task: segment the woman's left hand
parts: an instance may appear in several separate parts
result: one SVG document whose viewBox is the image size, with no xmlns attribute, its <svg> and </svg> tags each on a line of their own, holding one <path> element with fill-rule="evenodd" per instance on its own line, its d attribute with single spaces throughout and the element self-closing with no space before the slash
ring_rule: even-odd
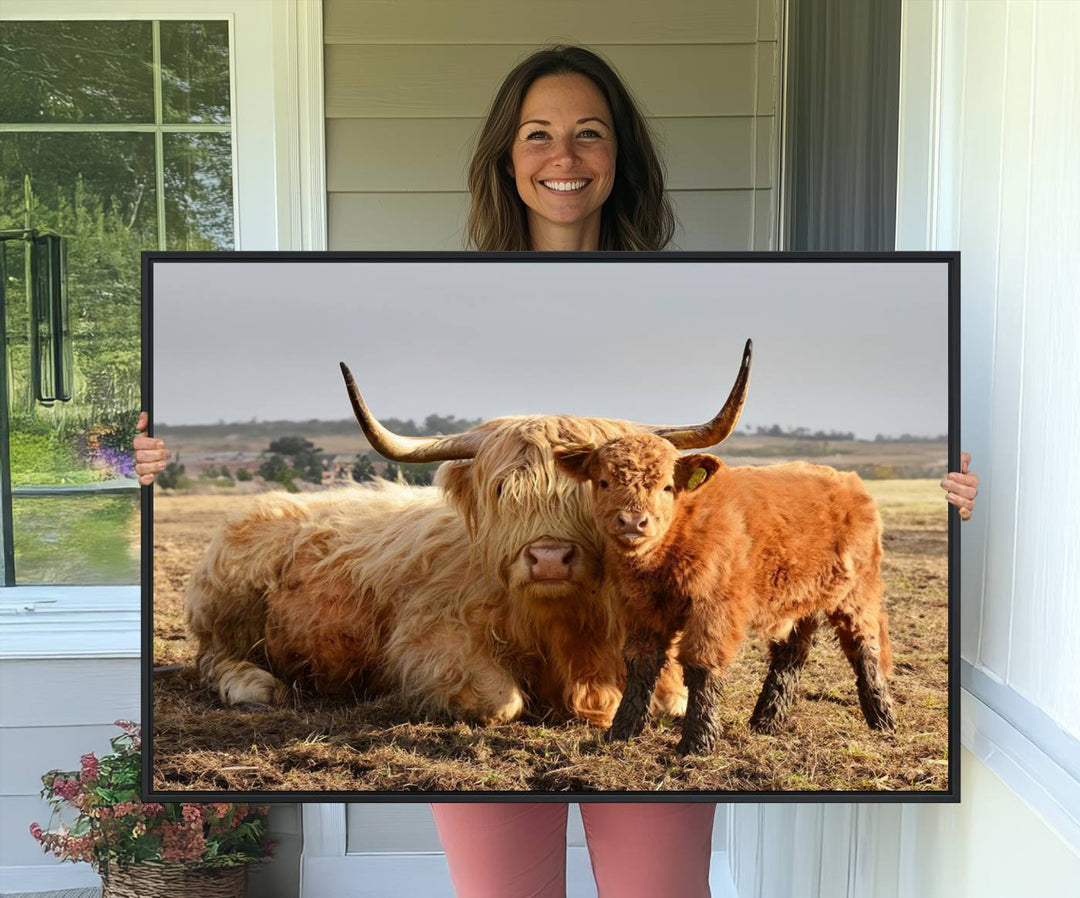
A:
<svg viewBox="0 0 1080 898">
<path fill-rule="evenodd" d="M 941 481 L 942 488 L 946 490 L 946 498 L 949 503 L 957 507 L 962 520 L 968 520 L 971 516 L 978 490 L 979 479 L 976 474 L 969 472 L 970 453 L 961 453 L 961 472 L 950 472 L 945 479 Z"/>
</svg>

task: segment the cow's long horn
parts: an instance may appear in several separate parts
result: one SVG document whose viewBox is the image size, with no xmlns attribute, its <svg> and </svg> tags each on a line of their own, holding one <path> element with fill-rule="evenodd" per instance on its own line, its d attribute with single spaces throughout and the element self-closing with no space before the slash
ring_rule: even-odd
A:
<svg viewBox="0 0 1080 898">
<path fill-rule="evenodd" d="M 473 433 L 467 433 L 442 437 L 412 437 L 395 434 L 383 426 L 369 411 L 350 371 L 342 361 L 341 367 L 355 416 L 372 447 L 383 456 L 394 461 L 412 463 L 468 459 L 474 458 L 482 438 Z"/>
<path fill-rule="evenodd" d="M 704 424 L 685 426 L 652 426 L 647 429 L 651 432 L 666 439 L 679 449 L 697 449 L 710 447 L 719 444 L 733 432 L 739 419 L 747 394 L 752 355 L 752 341 L 747 339 L 741 366 L 732 389 L 723 407 L 712 420 Z"/>
</svg>

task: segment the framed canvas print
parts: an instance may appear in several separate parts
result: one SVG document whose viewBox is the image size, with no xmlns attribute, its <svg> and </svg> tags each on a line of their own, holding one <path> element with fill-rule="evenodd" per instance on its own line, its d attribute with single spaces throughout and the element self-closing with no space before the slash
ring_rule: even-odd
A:
<svg viewBox="0 0 1080 898">
<path fill-rule="evenodd" d="M 958 522 L 937 483 L 958 466 L 959 254 L 787 254 L 145 253 L 144 258 L 144 403 L 172 458 L 153 491 L 144 490 L 144 792 L 154 800 L 519 800 L 539 797 L 680 800 L 958 800 Z"/>
</svg>

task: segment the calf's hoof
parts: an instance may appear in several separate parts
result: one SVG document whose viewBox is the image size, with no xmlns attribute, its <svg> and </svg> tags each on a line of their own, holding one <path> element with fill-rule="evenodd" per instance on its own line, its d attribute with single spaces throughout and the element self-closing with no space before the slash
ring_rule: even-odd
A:
<svg viewBox="0 0 1080 898">
<path fill-rule="evenodd" d="M 606 742 L 628 741 L 643 732 L 644 725 L 635 725 L 632 723 L 628 723 L 616 721 L 604 734 L 604 738 Z"/>
<path fill-rule="evenodd" d="M 680 756 L 695 755 L 708 755 L 712 753 L 715 747 L 715 739 L 710 739 L 703 736 L 688 736 L 684 734 L 677 746 L 676 751 Z"/>
<path fill-rule="evenodd" d="M 785 719 L 779 714 L 768 715 L 762 714 L 754 714 L 749 721 L 749 727 L 751 731 L 757 734 L 770 735 L 778 733 L 782 728 Z"/>
<path fill-rule="evenodd" d="M 866 715 L 868 724 L 871 729 L 884 732 L 894 732 L 896 728 L 896 720 L 892 707 L 887 705 L 872 712 Z"/>
</svg>

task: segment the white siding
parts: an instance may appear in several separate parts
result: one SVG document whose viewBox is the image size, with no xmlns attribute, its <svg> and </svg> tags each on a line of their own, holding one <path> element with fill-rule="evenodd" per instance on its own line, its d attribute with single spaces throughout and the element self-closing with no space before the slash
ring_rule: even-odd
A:
<svg viewBox="0 0 1080 898">
<path fill-rule="evenodd" d="M 545 5 L 543 22 L 573 22 L 573 32 L 551 32 L 536 22 L 535 7 L 523 0 L 450 5 L 432 0 L 327 0 L 324 8 L 328 215 L 329 249 L 463 249 L 468 200 L 464 180 L 475 137 L 496 87 L 512 66 L 538 46 L 559 42 L 591 45 L 613 62 L 648 112 L 669 171 L 668 183 L 680 221 L 674 244 L 681 249 L 775 249 L 778 199 L 774 186 L 778 148 L 779 48 L 779 0 L 746 0 L 719 4 L 695 0 L 679 0 L 661 7 L 645 0 L 605 0 L 583 4 L 566 1 Z"/>
<path fill-rule="evenodd" d="M 929 177 L 916 170 L 921 161 L 917 146 L 909 146 L 901 177 L 931 183 L 925 215 L 911 202 L 900 210 L 904 249 L 915 249 L 922 235 L 933 248 L 962 250 L 962 440 L 985 484 L 976 515 L 963 530 L 963 659 L 1042 711 L 1074 738 L 1080 737 L 1080 701 L 1074 669 L 1080 646 L 1080 624 L 1075 597 L 1080 558 L 1080 478 L 1070 460 L 1080 432 L 1080 260 L 1075 247 L 1080 229 L 1080 73 L 1074 48 L 1080 39 L 1080 4 L 1053 1 L 999 2 L 945 3 L 938 20 L 943 46 L 937 138 L 930 134 Z M 932 4 L 910 0 L 911 17 L 932 26 Z M 920 104 L 917 87 L 906 97 L 910 113 Z M 920 236 L 918 223 L 925 219 L 931 226 Z"/>
<path fill-rule="evenodd" d="M 961 528 L 963 698 L 961 712 L 961 805 L 914 805 L 824 809 L 821 825 L 809 807 L 758 832 L 761 809 L 734 808 L 731 849 L 740 898 L 779 898 L 793 894 L 783 871 L 795 862 L 808 873 L 798 895 L 891 898 L 1011 898 L 1014 894 L 1072 894 L 1080 877 L 1080 701 L 1074 664 L 1080 649 L 1080 606 L 1076 603 L 1080 560 L 1080 480 L 1074 459 L 1080 434 L 1080 181 L 1080 4 L 1055 0 L 904 0 L 897 249 L 959 249 L 962 254 L 962 442 L 984 484 L 973 519 Z M 809 833 L 799 829 L 802 816 L 810 816 Z M 839 866 L 825 871 L 826 854 Z"/>
</svg>

